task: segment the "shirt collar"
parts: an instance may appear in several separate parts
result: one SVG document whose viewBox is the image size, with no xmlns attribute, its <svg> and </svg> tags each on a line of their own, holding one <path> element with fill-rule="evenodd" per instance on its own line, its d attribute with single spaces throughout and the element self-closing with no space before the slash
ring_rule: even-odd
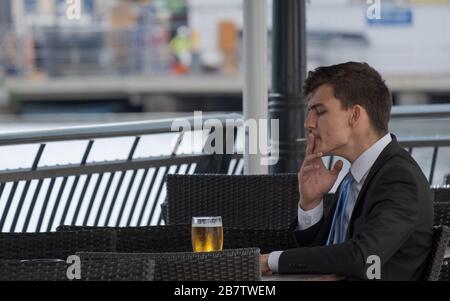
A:
<svg viewBox="0 0 450 301">
<path fill-rule="evenodd" d="M 350 170 L 356 182 L 360 183 L 363 178 L 368 172 L 378 157 L 384 149 L 392 140 L 390 133 L 389 133 L 383 137 L 370 147 L 361 154 L 354 162 L 351 166 Z"/>
</svg>

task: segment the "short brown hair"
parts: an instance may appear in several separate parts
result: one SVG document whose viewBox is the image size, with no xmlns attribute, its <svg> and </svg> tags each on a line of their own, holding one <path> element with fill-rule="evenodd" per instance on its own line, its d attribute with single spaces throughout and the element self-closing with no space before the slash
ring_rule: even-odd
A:
<svg viewBox="0 0 450 301">
<path fill-rule="evenodd" d="M 389 90 L 381 76 L 377 71 L 366 63 L 350 62 L 346 63 L 318 68 L 313 71 L 310 71 L 304 85 L 304 93 L 306 97 L 323 84 L 327 84 L 331 85 L 334 91 L 334 96 L 339 99 L 344 109 L 346 109 L 350 106 L 358 104 L 365 108 L 368 114 L 371 123 L 374 129 L 380 134 L 386 134 L 388 131 L 388 125 L 390 118 L 392 103 L 392 99 Z"/>
</svg>

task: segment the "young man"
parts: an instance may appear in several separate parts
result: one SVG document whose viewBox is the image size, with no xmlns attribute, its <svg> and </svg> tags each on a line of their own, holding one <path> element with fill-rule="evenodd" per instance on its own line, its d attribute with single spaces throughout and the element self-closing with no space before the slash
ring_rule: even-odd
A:
<svg viewBox="0 0 450 301">
<path fill-rule="evenodd" d="M 379 272 L 382 280 L 420 280 L 431 247 L 433 215 L 432 194 L 426 178 L 410 154 L 400 147 L 395 136 L 389 133 L 388 128 L 392 103 L 390 93 L 379 73 L 366 63 L 349 62 L 342 64 L 319 68 L 309 74 L 304 86 L 309 111 L 305 124 L 308 131 L 307 155 L 298 175 L 300 197 L 297 221 L 293 228 L 300 248 L 260 256 L 262 274 L 278 273 L 333 274 L 355 279 L 367 279 L 378 278 L 374 264 L 380 259 Z M 338 188 L 333 201 L 328 203 L 322 199 L 334 185 L 343 166 L 343 161 L 338 161 L 331 170 L 326 170 L 321 157 L 330 155 L 341 156 L 351 163 L 350 170 Z"/>
</svg>

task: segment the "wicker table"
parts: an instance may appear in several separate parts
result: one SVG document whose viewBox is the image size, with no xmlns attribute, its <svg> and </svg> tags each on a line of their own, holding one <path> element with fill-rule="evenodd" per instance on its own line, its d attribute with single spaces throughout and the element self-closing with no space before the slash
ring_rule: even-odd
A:
<svg viewBox="0 0 450 301">
<path fill-rule="evenodd" d="M 264 281 L 340 281 L 345 280 L 345 277 L 333 275 L 319 275 L 297 274 L 273 274 L 275 275 L 267 276 L 262 276 L 261 280 Z"/>
</svg>

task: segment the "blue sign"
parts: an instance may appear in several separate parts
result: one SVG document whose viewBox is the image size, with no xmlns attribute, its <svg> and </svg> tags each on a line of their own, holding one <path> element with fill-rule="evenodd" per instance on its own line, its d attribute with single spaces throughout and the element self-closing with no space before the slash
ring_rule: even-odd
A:
<svg viewBox="0 0 450 301">
<path fill-rule="evenodd" d="M 366 17 L 368 21 L 368 24 L 373 26 L 380 25 L 412 25 L 413 21 L 413 16 L 412 9 L 407 7 L 390 7 L 392 8 L 381 9 L 381 14 L 380 18 L 370 18 Z"/>
</svg>

